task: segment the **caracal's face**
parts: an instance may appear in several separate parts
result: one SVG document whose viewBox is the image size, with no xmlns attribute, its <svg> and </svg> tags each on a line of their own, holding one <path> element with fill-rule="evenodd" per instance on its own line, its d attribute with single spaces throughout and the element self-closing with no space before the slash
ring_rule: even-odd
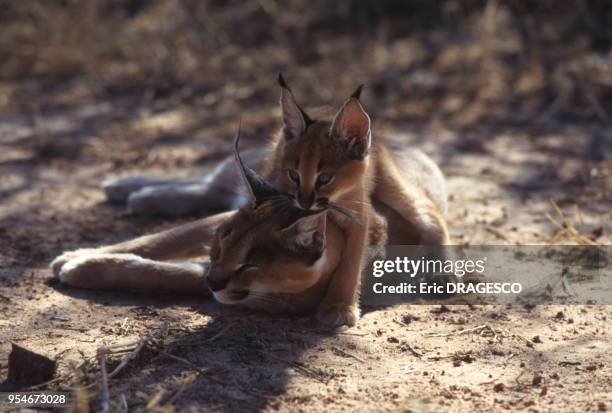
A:
<svg viewBox="0 0 612 413">
<path fill-rule="evenodd" d="M 283 190 L 295 196 L 302 208 L 309 209 L 318 209 L 330 202 L 338 202 L 343 195 L 348 193 L 361 182 L 367 169 L 367 158 L 371 143 L 370 119 L 359 101 L 361 86 L 356 90 L 335 115 L 331 121 L 312 119 L 298 104 L 282 76 L 278 76 L 281 89 L 281 108 L 283 124 L 282 135 L 281 179 Z"/>
<path fill-rule="evenodd" d="M 206 281 L 216 300 L 225 304 L 237 304 L 253 306 L 265 304 L 274 293 L 298 293 L 307 289 L 317 282 L 318 273 L 313 270 L 320 262 L 324 254 L 325 244 L 325 213 L 313 214 L 296 206 L 295 199 L 289 196 L 278 196 L 255 207 L 246 207 L 240 210 L 216 231 L 211 250 L 211 266 L 206 277 Z"/>
<path fill-rule="evenodd" d="M 325 206 L 329 202 L 337 202 L 342 196 L 350 191 L 361 181 L 367 167 L 363 160 L 350 159 L 342 148 L 334 142 L 330 136 L 331 123 L 326 121 L 317 121 L 309 125 L 299 137 L 285 142 L 282 160 L 282 180 L 285 191 L 295 196 L 302 208 L 309 209 L 317 209 Z"/>
</svg>

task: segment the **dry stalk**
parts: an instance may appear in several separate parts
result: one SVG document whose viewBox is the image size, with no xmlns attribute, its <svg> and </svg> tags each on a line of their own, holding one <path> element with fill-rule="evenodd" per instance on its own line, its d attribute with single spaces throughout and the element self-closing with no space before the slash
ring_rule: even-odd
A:
<svg viewBox="0 0 612 413">
<path fill-rule="evenodd" d="M 561 210 L 555 200 L 551 198 L 550 202 L 557 215 L 557 219 L 553 217 L 548 213 L 545 214 L 549 221 L 559 229 L 548 241 L 549 244 L 554 244 L 564 237 L 569 239 L 579 245 L 590 245 L 594 246 L 599 245 L 598 243 L 581 234 L 575 228 L 570 220 Z"/>
<path fill-rule="evenodd" d="M 106 367 L 106 356 L 107 350 L 105 347 L 101 347 L 98 351 L 98 354 L 101 371 L 101 404 L 102 412 L 106 413 L 110 411 L 109 389 L 108 386 L 108 377 Z"/>
<path fill-rule="evenodd" d="M 493 339 L 501 341 L 500 339 L 509 336 L 500 329 L 497 329 L 487 324 L 483 324 L 475 327 L 461 330 L 457 330 L 447 333 L 425 333 L 424 335 L 427 337 L 442 337 L 459 336 L 474 333 L 484 337 L 493 337 Z"/>
</svg>

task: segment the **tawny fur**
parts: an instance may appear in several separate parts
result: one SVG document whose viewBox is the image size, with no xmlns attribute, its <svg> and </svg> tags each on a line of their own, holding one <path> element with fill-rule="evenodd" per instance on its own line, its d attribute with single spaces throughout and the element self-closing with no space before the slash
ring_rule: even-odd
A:
<svg viewBox="0 0 612 413">
<path fill-rule="evenodd" d="M 328 266 L 314 279 L 331 279 L 319 311 L 319 319 L 330 324 L 354 324 L 358 318 L 357 295 L 359 288 L 361 258 L 371 220 L 370 237 L 375 237 L 383 231 L 391 244 L 450 244 L 449 235 L 445 220 L 446 198 L 443 176 L 435 164 L 420 151 L 387 145 L 376 137 L 372 137 L 372 146 L 362 159 L 347 159 L 329 139 L 332 119 L 311 122 L 293 142 L 286 137 L 288 121 L 283 129 L 271 142 L 267 151 L 255 151 L 249 154 L 248 164 L 260 167 L 263 174 L 275 187 L 294 194 L 303 206 L 316 208 L 317 198 L 327 198 L 351 211 L 356 220 L 349 220 L 339 213 L 331 213 L 327 233 L 326 250 L 338 258 L 337 266 Z M 236 221 L 231 212 L 217 215 L 161 233 L 96 250 L 79 250 L 63 254 L 51 264 L 55 272 L 60 273 L 65 265 L 77 257 L 93 253 L 132 253 L 144 258 L 159 260 L 183 258 L 202 255 L 204 245 L 209 245 L 220 223 Z M 157 187 L 162 196 L 155 197 L 156 191 L 150 189 L 148 203 L 155 206 L 152 212 L 178 210 L 178 214 L 208 205 L 212 205 L 214 209 L 229 209 L 244 205 L 246 198 L 242 192 L 226 189 L 240 187 L 233 165 L 227 161 L 193 193 L 185 194 L 190 189 L 174 183 L 167 187 Z M 293 293 L 298 286 L 279 283 L 283 273 L 293 272 L 294 263 L 281 261 L 268 281 L 278 283 L 271 291 Z M 333 185 L 320 191 L 315 191 L 315 178 L 323 170 L 330 170 L 334 175 Z M 297 169 L 305 184 L 297 187 L 288 176 L 287 169 Z M 114 189 L 118 199 L 130 192 L 121 186 L 122 180 L 106 186 Z M 128 196 L 137 199 L 139 193 L 147 195 L 146 186 Z M 289 126 L 299 132 L 302 124 L 295 122 Z M 215 199 L 216 204 L 208 204 L 203 201 Z M 385 218 L 381 220 L 370 204 Z M 330 236 L 330 231 L 335 233 L 343 236 Z"/>
</svg>

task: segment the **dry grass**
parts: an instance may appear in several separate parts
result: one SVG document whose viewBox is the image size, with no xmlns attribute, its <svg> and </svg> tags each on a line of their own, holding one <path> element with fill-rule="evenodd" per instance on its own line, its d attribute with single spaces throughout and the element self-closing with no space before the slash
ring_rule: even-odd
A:
<svg viewBox="0 0 612 413">
<path fill-rule="evenodd" d="M 354 76 L 331 76 L 351 90 L 353 80 L 367 80 L 374 94 L 386 101 L 405 101 L 407 93 L 420 103 L 419 113 L 436 107 L 460 124 L 468 124 L 496 114 L 502 119 L 549 121 L 554 117 L 569 115 L 609 122 L 608 104 L 612 79 L 610 47 L 610 11 L 604 2 L 571 1 L 561 5 L 553 1 L 504 3 L 496 0 L 460 2 L 451 1 L 417 4 L 385 1 L 374 4 L 357 0 L 332 6 L 323 1 L 293 1 L 290 8 L 273 0 L 231 2 L 223 6 L 213 1 L 115 1 L 112 6 L 100 0 L 71 1 L 63 3 L 38 0 L 19 2 L 0 1 L 4 11 L 0 18 L 0 76 L 5 79 L 42 78 L 52 82 L 82 80 L 99 93 L 137 93 L 147 100 L 170 96 L 184 99 L 224 88 L 231 98 L 256 96 L 260 85 L 269 86 L 276 71 L 282 69 L 293 74 L 313 66 L 326 66 L 345 54 L 357 63 Z M 328 100 L 331 80 L 317 79 L 305 71 L 300 77 L 311 86 L 321 101 Z M 414 44 L 414 52 L 404 56 L 393 53 L 394 46 L 407 41 Z M 10 89 L 0 105 L 23 98 Z M 452 92 L 446 103 L 436 100 L 441 88 Z M 408 101 L 405 108 L 397 107 L 396 111 L 415 114 Z M 347 74 L 345 65 L 329 71 Z M 229 74 L 239 84 L 227 83 Z M 462 107 L 462 114 L 455 113 L 455 107 Z M 247 84 L 252 90 L 244 94 Z"/>
<path fill-rule="evenodd" d="M 550 202 L 555 212 L 556 216 L 555 218 L 548 213 L 545 214 L 548 219 L 558 230 L 550 239 L 547 243 L 551 244 L 555 244 L 561 241 L 570 242 L 579 245 L 592 245 L 590 246 L 601 245 L 597 242 L 592 240 L 578 231 L 575 227 L 574 220 L 566 215 L 559 207 L 557 203 L 554 199 L 550 199 Z M 576 215 L 577 217 L 580 213 L 577 206 L 576 208 Z"/>
</svg>

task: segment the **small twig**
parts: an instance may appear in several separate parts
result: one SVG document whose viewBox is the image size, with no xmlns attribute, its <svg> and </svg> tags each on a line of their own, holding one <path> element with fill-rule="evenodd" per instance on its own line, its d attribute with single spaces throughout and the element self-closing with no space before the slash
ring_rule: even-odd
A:
<svg viewBox="0 0 612 413">
<path fill-rule="evenodd" d="M 333 346 L 331 348 L 332 350 L 337 352 L 346 357 L 349 357 L 354 359 L 362 363 L 365 363 L 365 360 L 362 359 L 337 347 Z"/>
<path fill-rule="evenodd" d="M 101 372 L 101 402 L 102 412 L 106 413 L 110 411 L 109 391 L 108 384 L 108 379 L 106 367 L 106 351 L 107 351 L 105 347 L 101 347 L 98 351 L 98 354 Z"/>
<path fill-rule="evenodd" d="M 188 360 L 178 356 L 172 354 L 158 348 L 154 348 L 154 352 L 155 351 L 165 356 L 174 360 L 182 363 L 188 366 L 194 370 L 200 375 L 205 376 L 209 375 L 207 371 L 204 370 L 195 364 Z M 216 378 L 212 379 L 226 385 L 230 383 L 220 380 Z"/>
<path fill-rule="evenodd" d="M 211 337 L 204 341 L 208 342 L 212 342 L 219 338 L 232 328 L 235 326 L 233 325 L 235 324 L 231 323 L 229 324 L 221 329 L 221 330 Z"/>
<path fill-rule="evenodd" d="M 550 202 L 558 217 L 560 222 L 547 213 L 545 215 L 549 221 L 559 229 L 548 241 L 549 244 L 553 244 L 560 240 L 564 236 L 581 245 L 591 245 L 596 246 L 600 244 L 579 233 L 561 210 L 555 200 L 551 198 Z"/>
<path fill-rule="evenodd" d="M 166 323 L 163 326 L 156 330 L 152 333 L 141 340 L 133 351 L 125 358 L 121 362 L 109 375 L 108 373 L 108 379 L 115 377 L 118 373 L 126 367 L 128 363 L 136 357 L 148 342 L 156 338 L 169 328 Z"/>
<path fill-rule="evenodd" d="M 199 373 L 195 374 L 193 374 L 189 377 L 186 377 L 181 384 L 179 388 L 166 403 L 163 403 L 168 406 L 169 406 L 173 405 L 176 400 L 182 395 L 189 385 L 191 385 L 195 379 L 195 378 Z"/>
<path fill-rule="evenodd" d="M 164 324 L 147 336 L 138 341 L 136 346 L 131 351 L 129 355 L 125 357 L 113 371 L 107 374 L 107 380 L 111 379 L 121 372 L 128 364 L 132 360 L 136 358 L 136 357 L 149 341 L 151 341 L 157 338 L 168 329 L 168 325 Z M 105 347 L 107 354 L 129 351 L 129 349 L 123 348 L 133 345 L 130 343 L 126 344 L 117 344 Z M 95 381 L 82 388 L 84 389 L 89 389 L 95 387 L 99 382 Z"/>
<path fill-rule="evenodd" d="M 144 347 L 148 341 L 148 337 L 140 341 L 140 343 L 128 356 L 121 360 L 120 364 L 108 375 L 108 380 L 114 377 L 125 368 L 130 361 L 136 358 L 136 357 Z"/>
<path fill-rule="evenodd" d="M 128 412 L 129 409 L 127 399 L 124 393 L 123 392 L 120 396 L 121 406 L 121 411 L 124 412 Z"/>
<path fill-rule="evenodd" d="M 54 360 L 56 361 L 60 359 L 63 355 L 73 349 L 71 348 L 67 348 L 61 351 L 57 354 L 55 355 Z"/>
<path fill-rule="evenodd" d="M 160 406 L 159 403 L 164 395 L 166 391 L 162 388 L 148 401 L 146 407 L 146 411 L 155 411 L 155 408 Z"/>
<path fill-rule="evenodd" d="M 236 325 L 232 323 L 225 326 L 218 331 L 212 336 L 203 340 L 199 339 L 195 339 L 181 342 L 182 343 L 174 343 L 172 347 L 179 347 L 199 345 L 203 343 L 207 343 L 212 342 L 218 339 L 228 332 L 232 328 Z"/>
<path fill-rule="evenodd" d="M 224 380 L 212 375 L 211 372 L 205 370 L 190 361 L 186 359 L 167 352 L 158 348 L 154 348 L 152 349 L 162 355 L 186 365 L 196 371 L 199 375 L 208 377 L 213 381 L 219 384 L 226 386 L 233 385 L 239 387 L 236 383 L 231 382 Z M 254 392 L 240 388 L 240 390 L 251 396 L 261 398 L 263 396 Z"/>
<path fill-rule="evenodd" d="M 566 361 L 562 361 L 558 363 L 558 365 L 563 366 L 579 366 L 583 363 L 580 362 Z"/>
<path fill-rule="evenodd" d="M 524 374 L 525 373 L 525 369 L 522 369 L 520 373 L 514 380 L 517 384 L 518 388 L 524 387 L 523 386 L 519 380 Z"/>
<path fill-rule="evenodd" d="M 506 241 L 509 241 L 509 238 L 504 234 L 495 228 L 489 225 L 487 225 L 485 226 L 485 230 L 486 230 L 494 235 L 500 239 L 502 239 Z"/>
<path fill-rule="evenodd" d="M 410 344 L 406 343 L 406 346 L 411 353 L 415 356 L 421 358 L 423 357 L 423 354 L 415 350 Z"/>
<path fill-rule="evenodd" d="M 452 332 L 448 333 L 425 333 L 424 335 L 428 337 L 447 337 L 457 335 L 462 335 L 470 333 L 478 332 L 482 332 L 487 329 L 493 332 L 493 329 L 488 325 L 484 324 L 472 328 L 460 330 L 456 330 Z"/>
<path fill-rule="evenodd" d="M 473 333 L 479 333 L 480 336 L 492 336 L 494 341 L 498 341 L 501 342 L 501 338 L 509 337 L 509 335 L 504 333 L 501 329 L 496 329 L 487 324 L 483 324 L 475 327 L 461 330 L 456 330 L 452 332 L 448 333 L 425 333 L 424 335 L 428 337 L 443 337 L 458 336 Z"/>
<path fill-rule="evenodd" d="M 267 356 L 276 360 L 284 363 L 292 367 L 298 371 L 325 384 L 328 382 L 320 373 L 315 370 L 309 368 L 298 363 L 294 361 L 287 360 L 276 355 L 272 353 L 263 350 L 259 350 L 259 352 L 266 356 Z"/>
</svg>

